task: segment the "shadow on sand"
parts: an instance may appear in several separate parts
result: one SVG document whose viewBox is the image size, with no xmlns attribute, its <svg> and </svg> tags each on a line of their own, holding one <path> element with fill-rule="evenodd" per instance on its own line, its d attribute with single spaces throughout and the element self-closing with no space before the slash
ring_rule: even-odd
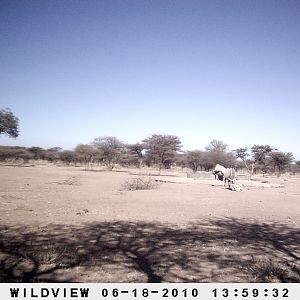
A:
<svg viewBox="0 0 300 300">
<path fill-rule="evenodd" d="M 81 226 L 65 225 L 50 225 L 38 228 L 18 226 L 11 227 L 5 226 L 0 226 L 0 282 L 83 282 L 87 281 L 110 282 L 253 282 L 257 281 L 300 282 L 299 260 L 300 256 L 300 230 L 283 224 L 275 223 L 262 223 L 258 224 L 253 221 L 227 218 L 200 222 L 194 222 L 182 227 L 175 226 L 170 224 L 120 221 L 110 222 L 89 223 Z"/>
</svg>

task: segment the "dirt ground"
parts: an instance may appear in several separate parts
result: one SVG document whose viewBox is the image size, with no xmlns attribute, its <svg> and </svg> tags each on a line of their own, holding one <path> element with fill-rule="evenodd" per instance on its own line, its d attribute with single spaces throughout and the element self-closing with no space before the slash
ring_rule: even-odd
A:
<svg viewBox="0 0 300 300">
<path fill-rule="evenodd" d="M 87 172 L 79 167 L 41 165 L 26 167 L 1 166 L 0 168 L 0 281 L 7 282 L 212 282 L 300 282 L 300 178 L 295 177 L 269 178 L 257 178 L 253 182 L 239 180 L 244 186 L 242 192 L 235 192 L 224 188 L 222 182 L 217 182 L 212 178 L 200 179 L 187 178 L 186 171 L 164 171 L 159 175 L 156 170 L 121 169 L 110 172 L 100 169 Z M 159 180 L 155 189 L 131 191 L 124 189 L 124 183 L 135 178 Z"/>
</svg>

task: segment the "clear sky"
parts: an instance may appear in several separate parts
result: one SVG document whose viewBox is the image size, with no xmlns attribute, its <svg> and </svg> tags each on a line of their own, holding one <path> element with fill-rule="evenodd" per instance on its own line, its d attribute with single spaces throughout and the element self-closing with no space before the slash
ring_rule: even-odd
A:
<svg viewBox="0 0 300 300">
<path fill-rule="evenodd" d="M 203 149 L 213 138 L 226 142 L 230 149 L 258 144 L 268 144 L 286 152 L 293 152 L 295 157 L 300 160 L 300 1 L 259 0 L 195 1 L 145 1 L 99 1 L 30 1 L 0 0 L 0 108 L 8 107 L 20 120 L 20 135 L 16 140 L 0 135 L 0 145 L 40 146 L 45 148 L 55 146 L 71 149 L 80 143 L 89 143 L 97 136 L 115 136 L 125 142 L 132 143 L 140 141 L 154 133 L 179 135 L 186 150 Z"/>
</svg>

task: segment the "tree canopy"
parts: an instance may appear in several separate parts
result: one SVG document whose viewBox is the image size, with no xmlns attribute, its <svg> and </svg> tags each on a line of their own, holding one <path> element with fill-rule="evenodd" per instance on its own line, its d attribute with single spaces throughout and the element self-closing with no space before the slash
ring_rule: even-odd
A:
<svg viewBox="0 0 300 300">
<path fill-rule="evenodd" d="M 226 152 L 227 150 L 227 144 L 226 144 L 222 141 L 220 141 L 215 139 L 211 141 L 210 141 L 209 145 L 205 147 L 206 150 L 212 152 L 214 151 L 219 152 Z"/>
<path fill-rule="evenodd" d="M 0 134 L 6 134 L 10 137 L 15 138 L 19 136 L 19 128 L 18 130 L 19 124 L 19 120 L 10 110 L 6 109 L 1 109 L 0 112 Z"/>
<path fill-rule="evenodd" d="M 209 168 L 211 168 L 217 164 L 220 164 L 226 167 L 234 167 L 235 165 L 235 159 L 234 154 L 228 151 L 227 149 L 227 145 L 222 141 L 214 139 L 210 142 L 208 146 L 205 147 L 206 151 L 207 151 L 205 156 L 210 163 L 211 167 Z"/>
<path fill-rule="evenodd" d="M 267 162 L 270 154 L 273 150 L 277 150 L 273 147 L 269 145 L 253 145 L 255 146 L 251 147 L 252 156 L 254 161 L 255 168 L 257 169 L 261 169 L 262 172 L 265 173 L 267 172 Z"/>
<path fill-rule="evenodd" d="M 143 141 L 148 161 L 154 162 L 159 165 L 159 170 L 164 166 L 169 168 L 174 161 L 177 153 L 181 148 L 181 142 L 178 136 L 171 135 L 167 135 L 153 134 L 152 136 L 144 140 Z"/>
<path fill-rule="evenodd" d="M 93 142 L 92 143 L 95 148 L 99 150 L 100 154 L 103 158 L 103 161 L 110 170 L 114 168 L 116 164 L 120 162 L 120 159 L 122 155 L 125 151 L 125 147 L 124 143 L 115 137 L 109 136 L 105 136 L 107 137 L 101 137 L 95 138 Z"/>
<path fill-rule="evenodd" d="M 270 155 L 271 163 L 274 167 L 275 171 L 277 170 L 278 174 L 279 177 L 280 175 L 294 159 L 293 156 L 293 154 L 289 152 L 287 153 L 276 151 L 277 152 L 272 152 Z"/>
</svg>

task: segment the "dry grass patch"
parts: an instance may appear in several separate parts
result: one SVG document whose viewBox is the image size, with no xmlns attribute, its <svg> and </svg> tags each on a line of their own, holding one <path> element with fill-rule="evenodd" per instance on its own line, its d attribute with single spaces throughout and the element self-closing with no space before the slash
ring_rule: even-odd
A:
<svg viewBox="0 0 300 300">
<path fill-rule="evenodd" d="M 262 260 L 258 260 L 251 266 L 248 268 L 257 282 L 270 282 L 268 283 L 277 282 L 298 282 L 299 278 L 299 274 L 296 274 L 300 271 L 294 266 L 285 266 L 284 264 L 270 260 L 271 259 L 266 259 Z M 298 281 L 294 279 L 298 277 Z"/>
</svg>

